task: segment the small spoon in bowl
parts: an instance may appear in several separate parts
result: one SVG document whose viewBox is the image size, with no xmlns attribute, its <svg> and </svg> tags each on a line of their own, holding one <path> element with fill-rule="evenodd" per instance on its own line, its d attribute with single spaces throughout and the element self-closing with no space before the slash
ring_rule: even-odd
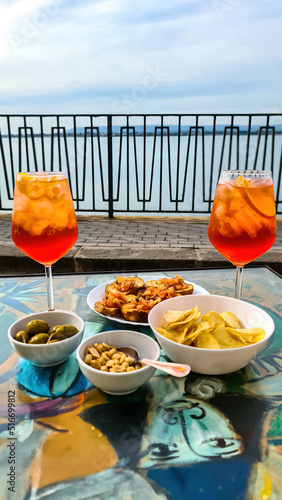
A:
<svg viewBox="0 0 282 500">
<path fill-rule="evenodd" d="M 130 346 L 122 346 L 117 349 L 117 351 L 125 353 L 128 356 L 134 359 L 134 363 L 139 362 L 151 366 L 167 373 L 175 377 L 183 377 L 189 374 L 191 370 L 190 366 L 186 364 L 181 364 L 177 363 L 167 362 L 152 360 L 145 358 L 140 358 L 138 351 L 134 348 Z"/>
</svg>

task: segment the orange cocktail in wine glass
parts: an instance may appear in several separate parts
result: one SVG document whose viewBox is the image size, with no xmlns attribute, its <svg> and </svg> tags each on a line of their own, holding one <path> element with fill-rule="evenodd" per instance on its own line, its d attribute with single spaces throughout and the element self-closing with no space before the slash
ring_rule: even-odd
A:
<svg viewBox="0 0 282 500">
<path fill-rule="evenodd" d="M 12 222 L 12 237 L 15 244 L 21 251 L 36 261 L 44 265 L 47 282 L 48 309 L 53 311 L 54 307 L 51 266 L 69 251 L 77 240 L 78 232 L 77 223 L 71 194 L 67 176 L 61 172 L 32 172 L 28 173 L 18 173 L 16 177 L 14 196 Z"/>
<path fill-rule="evenodd" d="M 240 299 L 241 295 L 243 266 L 252 261 L 267 251 L 274 243 L 276 236 L 276 221 L 274 192 L 271 172 L 263 171 L 225 171 L 221 173 L 216 191 L 209 224 L 208 235 L 211 243 L 223 256 L 237 267 L 236 278 L 235 297 Z"/>
</svg>

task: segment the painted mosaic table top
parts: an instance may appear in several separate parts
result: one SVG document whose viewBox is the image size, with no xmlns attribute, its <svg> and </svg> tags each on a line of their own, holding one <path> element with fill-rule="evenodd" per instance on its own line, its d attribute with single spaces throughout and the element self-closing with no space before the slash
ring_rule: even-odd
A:
<svg viewBox="0 0 282 500">
<path fill-rule="evenodd" d="M 243 298 L 265 309 L 274 319 L 276 328 L 273 343 L 245 368 L 238 372 L 223 376 L 206 376 L 192 373 L 185 379 L 175 379 L 157 370 L 153 378 L 136 392 L 126 396 L 109 396 L 92 386 L 81 373 L 74 354 L 64 363 L 52 368 L 38 368 L 17 356 L 7 338 L 7 329 L 17 319 L 27 314 L 46 309 L 45 277 L 0 278 L 1 360 L 0 376 L 1 396 L 0 499 L 32 499 L 65 500 L 143 500 L 188 499 L 228 500 L 281 498 L 282 482 L 282 279 L 266 268 L 251 268 L 244 271 Z M 87 307 L 86 296 L 95 286 L 115 278 L 114 274 L 81 275 L 54 276 L 55 307 L 77 312 L 85 321 L 85 338 L 106 329 L 119 329 L 119 324 L 97 315 Z M 211 293 L 234 296 L 235 271 L 231 269 L 183 271 L 179 273 L 187 280 L 199 284 Z M 15 394 L 15 433 L 13 441 L 8 433 L 8 395 Z M 11 469 L 15 467 L 15 490 L 11 489 Z M 141 332 L 151 334 L 148 326 L 133 327 Z M 175 272 L 156 272 L 160 276 L 174 276 Z"/>
</svg>

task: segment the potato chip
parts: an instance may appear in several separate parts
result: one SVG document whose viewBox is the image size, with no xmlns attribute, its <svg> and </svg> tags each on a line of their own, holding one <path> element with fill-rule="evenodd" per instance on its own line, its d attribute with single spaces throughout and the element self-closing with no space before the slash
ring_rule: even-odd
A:
<svg viewBox="0 0 282 500">
<path fill-rule="evenodd" d="M 166 336 L 166 335 L 168 332 L 169 331 L 164 328 L 160 327 L 157 327 L 155 328 L 158 333 L 164 336 Z"/>
<path fill-rule="evenodd" d="M 220 349 L 220 346 L 217 341 L 212 334 L 208 333 L 204 333 L 200 335 L 199 335 L 196 340 L 195 342 L 195 346 L 200 348 L 211 349 Z"/>
<path fill-rule="evenodd" d="M 239 347 L 243 347 L 245 344 L 241 341 L 234 338 L 227 332 L 225 326 L 223 325 L 217 325 L 214 330 L 213 334 L 214 338 L 218 343 L 219 344 L 221 349 L 226 349 Z"/>
<path fill-rule="evenodd" d="M 255 327 L 254 327 L 247 329 L 236 329 L 227 327 L 226 329 L 228 333 L 232 336 L 236 338 L 239 338 L 244 344 L 257 342 L 261 340 L 265 337 L 265 332 L 263 328 Z"/>
<path fill-rule="evenodd" d="M 180 332 L 176 330 L 167 330 L 163 328 L 157 328 L 156 330 L 160 333 L 165 337 L 168 338 L 168 339 L 178 343 L 183 343 L 185 342 L 186 334 L 186 330 Z"/>
<path fill-rule="evenodd" d="M 212 326 L 216 326 L 214 325 L 220 324 L 225 325 L 224 320 L 221 315 L 213 311 L 209 311 L 209 313 L 205 315 L 202 316 L 202 321 L 206 321 Z"/>
<path fill-rule="evenodd" d="M 224 320 L 226 326 L 234 328 L 241 328 L 241 326 L 240 322 L 236 316 L 236 315 L 228 311 L 224 311 L 226 312 L 220 313 L 220 315 Z"/>
<path fill-rule="evenodd" d="M 201 322 L 195 324 L 192 330 L 192 331 L 187 332 L 186 340 L 184 341 L 185 345 L 190 345 L 194 342 L 197 337 L 203 333 L 211 333 L 213 329 L 213 327 L 209 325 L 209 323 L 208 322 L 200 321 Z"/>
<path fill-rule="evenodd" d="M 205 332 L 209 333 L 212 331 L 213 327 L 213 325 L 211 325 L 206 321 L 201 320 L 194 326 L 194 330 L 192 331 L 197 332 L 203 333 Z"/>
<path fill-rule="evenodd" d="M 177 337 L 177 342 L 181 344 L 184 344 L 187 338 L 187 333 L 188 329 L 185 329 L 184 331 L 180 333 Z"/>
<path fill-rule="evenodd" d="M 178 327 L 182 325 L 188 325 L 192 326 L 199 318 L 200 314 L 198 306 L 195 307 L 195 308 L 188 311 L 185 311 L 186 314 L 183 319 L 169 323 L 168 326 L 169 329 L 173 329 Z"/>
<path fill-rule="evenodd" d="M 164 316 L 164 321 L 169 324 L 170 323 L 179 321 L 183 320 L 186 316 L 186 315 L 190 313 L 190 310 L 182 311 L 175 311 L 167 310 Z"/>
<path fill-rule="evenodd" d="M 193 346 L 208 349 L 226 349 L 242 347 L 262 340 L 265 336 L 265 332 L 263 328 L 255 327 L 247 329 L 241 328 L 239 320 L 234 314 L 228 311 L 219 314 L 214 311 L 210 311 L 201 317 L 199 322 L 200 314 L 198 306 L 193 309 L 182 311 L 166 311 L 165 318 L 165 323 L 161 327 L 156 329 L 160 334 L 172 341 L 189 346 Z"/>
</svg>

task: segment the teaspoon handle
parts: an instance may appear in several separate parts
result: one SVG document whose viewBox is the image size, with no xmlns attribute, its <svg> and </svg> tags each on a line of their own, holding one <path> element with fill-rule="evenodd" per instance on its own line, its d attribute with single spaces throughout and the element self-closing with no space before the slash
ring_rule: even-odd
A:
<svg viewBox="0 0 282 500">
<path fill-rule="evenodd" d="M 151 366 L 161 370 L 175 377 L 183 377 L 187 375 L 188 375 L 191 370 L 191 368 L 189 365 L 176 363 L 157 361 L 151 360 L 146 358 L 142 358 L 138 361 L 144 362 L 143 363 Z"/>
</svg>

